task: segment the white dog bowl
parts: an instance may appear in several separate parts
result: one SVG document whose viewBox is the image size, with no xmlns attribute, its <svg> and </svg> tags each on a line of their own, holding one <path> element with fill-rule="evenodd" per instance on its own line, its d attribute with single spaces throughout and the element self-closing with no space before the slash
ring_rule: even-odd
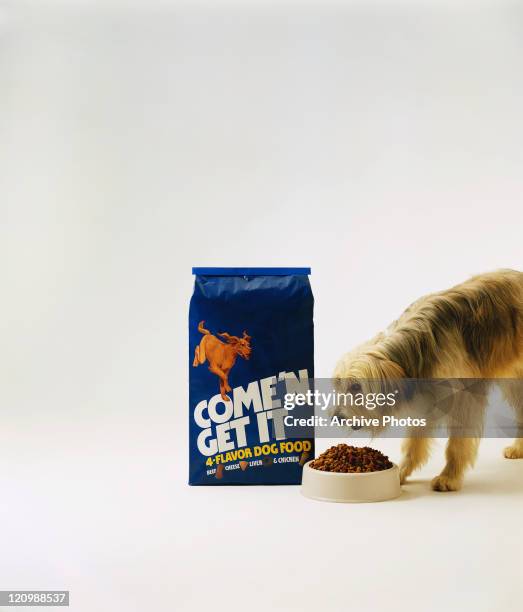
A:
<svg viewBox="0 0 523 612">
<path fill-rule="evenodd" d="M 305 496 L 316 500 L 334 502 L 375 502 L 384 501 L 396 498 L 400 495 L 401 491 L 398 466 L 394 464 L 390 469 L 373 472 L 353 473 L 328 472 L 314 469 L 310 467 L 311 460 L 303 468 L 301 492 Z"/>
</svg>

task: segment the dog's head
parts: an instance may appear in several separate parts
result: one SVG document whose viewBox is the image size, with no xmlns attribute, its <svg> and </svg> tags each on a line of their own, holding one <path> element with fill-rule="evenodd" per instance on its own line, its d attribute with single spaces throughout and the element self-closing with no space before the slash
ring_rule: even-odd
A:
<svg viewBox="0 0 523 612">
<path fill-rule="evenodd" d="M 353 396 L 344 402 L 339 401 L 331 412 L 345 418 L 353 416 L 379 417 L 385 414 L 393 414 L 397 412 L 402 401 L 410 399 L 411 395 L 411 388 L 404 371 L 400 365 L 388 357 L 376 344 L 378 337 L 370 342 L 359 347 L 343 356 L 339 361 L 334 372 L 334 388 L 337 393 Z M 383 427 L 372 427 L 372 434 L 378 433 Z"/>
<path fill-rule="evenodd" d="M 236 337 L 238 336 L 233 336 L 225 332 L 217 334 L 226 340 L 228 344 L 232 345 L 236 353 L 243 358 L 247 360 L 249 359 L 252 351 L 250 344 L 251 338 L 244 330 L 242 338 Z"/>
</svg>

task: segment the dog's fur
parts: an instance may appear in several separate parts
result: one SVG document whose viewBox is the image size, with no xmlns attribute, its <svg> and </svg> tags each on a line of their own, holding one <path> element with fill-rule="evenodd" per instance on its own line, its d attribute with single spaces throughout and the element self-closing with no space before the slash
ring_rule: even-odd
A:
<svg viewBox="0 0 523 612">
<path fill-rule="evenodd" d="M 369 389 L 369 381 L 381 381 L 381 390 L 393 382 L 401 388 L 401 379 L 471 378 L 480 379 L 506 379 L 498 381 L 507 401 L 515 411 L 518 424 L 523 429 L 523 399 L 520 387 L 508 379 L 523 379 L 523 272 L 509 270 L 501 270 L 496 272 L 480 275 L 446 291 L 425 296 L 411 305 L 387 330 L 343 357 L 337 365 L 334 376 L 337 388 L 344 391 L 352 387 Z M 474 464 L 482 430 L 488 380 L 485 383 L 485 393 L 452 407 L 451 418 L 465 429 L 475 432 L 469 437 L 455 437 L 450 434 L 446 450 L 446 464 L 440 475 L 432 480 L 432 489 L 439 491 L 452 491 L 461 488 L 465 470 Z M 403 458 L 400 469 L 402 483 L 416 469 L 422 466 L 429 458 L 431 438 L 428 430 L 422 438 L 412 430 L 412 436 L 405 440 L 403 446 Z M 519 437 L 504 452 L 506 458 L 523 458 L 523 437 Z M 424 399 L 416 396 L 409 397 L 406 389 L 407 402 L 411 407 Z"/>
<path fill-rule="evenodd" d="M 225 401 L 230 401 L 226 393 L 231 391 L 228 380 L 229 373 L 236 361 L 238 355 L 247 360 L 250 358 L 251 350 L 250 342 L 251 338 L 244 330 L 242 338 L 230 335 L 226 332 L 218 333 L 218 335 L 225 339 L 227 343 L 223 342 L 215 336 L 208 330 L 204 328 L 205 321 L 201 321 L 198 326 L 198 331 L 204 335 L 200 342 L 200 344 L 196 346 L 193 367 L 203 364 L 207 359 L 209 363 L 209 370 L 220 378 L 220 385 L 219 383 L 221 397 Z"/>
</svg>

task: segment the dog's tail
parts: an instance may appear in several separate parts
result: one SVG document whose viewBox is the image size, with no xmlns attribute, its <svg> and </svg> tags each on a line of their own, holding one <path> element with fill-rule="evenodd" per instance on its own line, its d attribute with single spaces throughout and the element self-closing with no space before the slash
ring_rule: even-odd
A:
<svg viewBox="0 0 523 612">
<path fill-rule="evenodd" d="M 199 324 L 198 327 L 198 331 L 203 334 L 206 335 L 211 333 L 211 332 L 203 327 L 203 326 L 205 322 L 203 319 Z"/>
</svg>

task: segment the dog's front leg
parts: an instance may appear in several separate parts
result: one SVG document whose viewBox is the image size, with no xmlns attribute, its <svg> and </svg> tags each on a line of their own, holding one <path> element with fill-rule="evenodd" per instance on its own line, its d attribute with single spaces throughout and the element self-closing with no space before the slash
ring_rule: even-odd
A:
<svg viewBox="0 0 523 612">
<path fill-rule="evenodd" d="M 523 387 L 522 383 L 523 375 L 523 370 L 521 370 L 519 379 L 502 381 L 500 385 L 507 401 L 515 411 L 517 427 L 517 436 L 512 445 L 508 446 L 504 449 L 504 457 L 511 459 L 519 459 L 523 458 Z"/>
<path fill-rule="evenodd" d="M 403 456 L 400 466 L 400 481 L 403 485 L 414 470 L 421 468 L 429 459 L 432 441 L 431 437 L 422 437 L 418 435 L 413 435 L 405 439 L 402 445 L 402 452 Z"/>
<path fill-rule="evenodd" d="M 224 401 L 230 401 L 230 399 L 226 393 L 228 385 L 226 383 L 226 376 L 220 367 L 215 364 L 209 365 L 209 371 L 210 371 L 219 377 L 220 382 L 219 387 L 220 385 L 220 395 Z"/>
<path fill-rule="evenodd" d="M 453 437 L 451 436 L 448 441 L 446 449 L 446 464 L 441 474 L 433 479 L 431 485 L 433 490 L 438 491 L 456 491 L 461 488 L 465 471 L 468 467 L 472 467 L 476 458 L 480 440 L 479 438 L 471 438 Z"/>
<path fill-rule="evenodd" d="M 228 379 L 229 370 L 224 370 L 224 377 L 223 381 L 226 393 L 227 392 L 233 391 L 232 390 L 229 384 Z"/>
<path fill-rule="evenodd" d="M 485 381 L 481 387 L 477 380 L 474 384 L 474 393 L 470 393 L 467 389 L 453 394 L 448 404 L 441 404 L 447 413 L 447 423 L 449 431 L 449 437 L 446 449 L 446 464 L 441 474 L 432 480 L 432 489 L 436 491 L 456 491 L 461 488 L 466 469 L 474 465 L 483 429 L 484 414 L 487 401 L 488 385 Z"/>
</svg>

